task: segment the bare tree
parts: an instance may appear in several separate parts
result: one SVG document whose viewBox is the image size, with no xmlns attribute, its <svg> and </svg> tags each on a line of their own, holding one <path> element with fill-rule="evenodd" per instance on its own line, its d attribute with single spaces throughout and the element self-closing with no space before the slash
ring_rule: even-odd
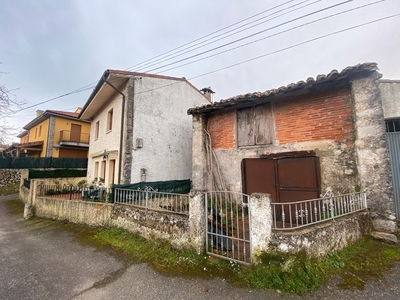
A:
<svg viewBox="0 0 400 300">
<path fill-rule="evenodd" d="M 0 84 L 0 144 L 7 144 L 13 139 L 11 138 L 17 134 L 18 128 L 9 123 L 8 119 L 14 116 L 15 112 L 22 107 L 25 103 L 25 101 L 21 101 L 17 100 L 16 96 L 12 94 L 13 90 L 9 90 L 4 84 Z M 0 75 L 5 73 L 1 72 L 0 71 Z"/>
</svg>

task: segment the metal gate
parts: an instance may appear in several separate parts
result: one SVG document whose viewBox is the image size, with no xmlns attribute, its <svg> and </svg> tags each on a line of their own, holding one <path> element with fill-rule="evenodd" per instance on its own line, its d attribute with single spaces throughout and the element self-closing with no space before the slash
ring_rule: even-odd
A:
<svg viewBox="0 0 400 300">
<path fill-rule="evenodd" d="M 400 132 L 388 132 L 387 134 L 389 147 L 390 159 L 391 166 L 393 177 L 392 182 L 393 180 L 393 185 L 394 195 L 396 210 L 396 218 L 400 221 Z"/>
<path fill-rule="evenodd" d="M 207 220 L 206 225 L 206 248 L 207 254 L 232 261 L 244 264 L 251 264 L 251 246 L 250 225 L 249 196 L 244 194 L 228 192 L 207 192 L 205 195 L 206 216 Z"/>
</svg>

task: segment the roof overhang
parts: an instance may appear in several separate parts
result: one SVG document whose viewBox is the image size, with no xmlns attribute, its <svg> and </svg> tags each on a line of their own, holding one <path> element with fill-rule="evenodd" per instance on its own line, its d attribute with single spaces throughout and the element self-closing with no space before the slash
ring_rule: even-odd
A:
<svg viewBox="0 0 400 300">
<path fill-rule="evenodd" d="M 141 77 L 153 78 L 170 80 L 178 82 L 183 82 L 187 84 L 197 92 L 204 97 L 207 102 L 211 102 L 208 98 L 184 78 L 180 78 L 161 75 L 144 73 L 133 72 L 117 70 L 113 70 L 107 69 L 103 74 L 83 108 L 78 117 L 79 119 L 86 120 L 92 120 L 106 104 L 116 92 L 123 92 L 124 88 L 130 77 L 136 76 Z"/>
<path fill-rule="evenodd" d="M 14 144 L 15 148 L 17 148 L 21 150 L 40 151 L 42 151 L 44 141 L 38 141 L 36 142 L 32 142 L 24 143 Z"/>
<path fill-rule="evenodd" d="M 78 117 L 80 119 L 86 120 L 90 120 L 94 118 L 105 104 L 109 101 L 112 96 L 117 92 L 115 89 L 121 91 L 124 87 L 130 76 L 127 74 L 116 74 L 112 73 L 107 69 L 103 74 L 101 78 L 84 106 Z"/>
</svg>

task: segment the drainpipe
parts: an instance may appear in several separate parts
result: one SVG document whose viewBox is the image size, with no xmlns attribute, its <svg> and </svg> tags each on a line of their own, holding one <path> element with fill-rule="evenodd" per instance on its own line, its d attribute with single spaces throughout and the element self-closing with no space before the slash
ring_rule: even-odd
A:
<svg viewBox="0 0 400 300">
<path fill-rule="evenodd" d="M 105 83 L 106 83 L 110 86 L 117 92 L 122 95 L 122 105 L 121 124 L 120 136 L 119 155 L 119 165 L 118 180 L 118 184 L 121 184 L 121 173 L 123 168 L 122 167 L 122 150 L 123 138 L 124 120 L 125 100 L 125 95 L 114 86 L 108 81 L 107 80 L 103 74 L 103 79 Z"/>
</svg>

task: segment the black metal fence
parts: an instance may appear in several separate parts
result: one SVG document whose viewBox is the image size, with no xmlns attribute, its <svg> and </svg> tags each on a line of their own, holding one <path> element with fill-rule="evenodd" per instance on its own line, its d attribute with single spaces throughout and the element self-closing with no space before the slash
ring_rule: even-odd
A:
<svg viewBox="0 0 400 300">
<path fill-rule="evenodd" d="M 113 186 L 114 188 L 134 190 L 143 190 L 150 187 L 153 191 L 170 193 L 185 194 L 189 194 L 191 187 L 191 181 L 188 179 L 184 180 L 176 180 L 166 181 L 146 182 L 142 182 L 129 184 L 115 185 Z"/>
<path fill-rule="evenodd" d="M 30 180 L 28 179 L 24 179 L 24 181 L 23 186 L 27 188 L 28 189 L 30 189 Z"/>
<path fill-rule="evenodd" d="M 112 197 L 111 189 L 101 186 L 89 186 L 85 187 L 73 185 L 39 185 L 39 196 L 49 197 L 54 198 L 59 198 L 73 200 L 79 200 L 99 202 L 113 202 Z"/>
</svg>

